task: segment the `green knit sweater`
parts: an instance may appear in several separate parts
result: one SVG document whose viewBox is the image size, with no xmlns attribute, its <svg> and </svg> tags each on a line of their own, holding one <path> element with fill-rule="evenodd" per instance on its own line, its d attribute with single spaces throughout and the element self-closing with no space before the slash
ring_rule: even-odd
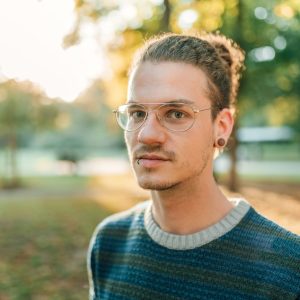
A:
<svg viewBox="0 0 300 300">
<path fill-rule="evenodd" d="M 300 237 L 282 228 L 259 214 L 245 200 L 234 200 L 235 207 L 219 222 L 199 232 L 188 235 L 176 235 L 162 231 L 153 218 L 151 213 L 152 201 L 145 202 L 125 212 L 111 216 L 98 225 L 91 241 L 88 256 L 88 270 L 90 282 L 90 299 L 136 300 L 199 299 L 300 299 Z"/>
</svg>

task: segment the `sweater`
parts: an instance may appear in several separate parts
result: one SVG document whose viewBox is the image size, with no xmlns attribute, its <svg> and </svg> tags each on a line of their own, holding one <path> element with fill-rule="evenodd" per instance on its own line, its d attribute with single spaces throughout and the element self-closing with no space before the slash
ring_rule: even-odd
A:
<svg viewBox="0 0 300 300">
<path fill-rule="evenodd" d="M 152 202 L 148 201 L 138 205 L 127 211 L 109 217 L 98 225 L 91 240 L 88 255 L 88 270 L 90 285 L 90 299 L 135 300 L 152 300 L 217 299 L 300 299 L 300 237 L 284 229 L 258 213 L 249 203 L 242 199 L 232 200 L 235 206 L 226 216 L 217 223 L 197 233 L 186 235 L 171 234 L 163 231 L 154 220 L 151 212 Z"/>
</svg>

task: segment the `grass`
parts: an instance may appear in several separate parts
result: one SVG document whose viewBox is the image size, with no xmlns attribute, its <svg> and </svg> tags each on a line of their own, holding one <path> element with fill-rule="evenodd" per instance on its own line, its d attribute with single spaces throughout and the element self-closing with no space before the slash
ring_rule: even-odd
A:
<svg viewBox="0 0 300 300">
<path fill-rule="evenodd" d="M 267 183 L 274 183 L 274 184 L 278 183 L 295 184 L 299 184 L 300 182 L 300 176 L 292 176 L 294 175 L 286 176 L 288 175 L 281 176 L 275 175 L 277 176 L 268 175 L 254 174 L 256 175 L 247 174 L 238 175 L 241 182 L 251 183 L 253 182 L 258 183 L 256 182 Z M 218 181 L 225 184 L 229 182 L 228 174 L 222 173 L 217 173 L 216 175 L 218 179 Z"/>
<path fill-rule="evenodd" d="M 79 188 L 84 188 L 87 184 L 90 178 L 86 176 L 42 176 L 38 177 L 25 177 L 24 180 L 24 185 L 30 188 L 56 188 L 54 189 L 66 188 L 68 189 L 76 187 Z"/>
<path fill-rule="evenodd" d="M 23 179 L 26 187 L 18 191 L 0 191 L 0 247 L 1 251 L 0 260 L 0 300 L 42 300 L 46 299 L 63 300 L 88 299 L 88 284 L 86 268 L 86 254 L 90 238 L 95 227 L 103 218 L 112 212 L 124 209 L 138 201 L 147 198 L 148 194 L 138 188 L 131 174 L 94 177 L 32 177 Z M 252 204 L 269 217 L 296 232 L 300 232 L 299 218 L 300 204 L 297 199 L 279 194 L 261 191 L 251 188 L 242 191 Z"/>
<path fill-rule="evenodd" d="M 1 230 L 0 239 L 1 256 L 0 261 L 0 300 L 9 300 L 30 299 L 34 300 L 45 299 L 87 299 L 88 289 L 86 266 L 86 253 L 90 237 L 97 223 L 109 213 L 102 209 L 97 203 L 83 199 L 45 199 L 23 199 L 21 200 L 0 200 L 0 226 Z"/>
<path fill-rule="evenodd" d="M 29 177 L 23 179 L 24 186 L 20 190 L 12 191 L 0 191 L 0 247 L 1 251 L 0 262 L 0 300 L 41 300 L 45 299 L 66 300 L 88 299 L 88 284 L 86 266 L 86 257 L 88 245 L 93 231 L 98 223 L 106 216 L 115 211 L 125 209 L 141 199 L 145 199 L 145 192 L 139 191 L 132 176 L 126 174 L 117 176 L 89 177 L 72 176 L 50 177 Z"/>
</svg>

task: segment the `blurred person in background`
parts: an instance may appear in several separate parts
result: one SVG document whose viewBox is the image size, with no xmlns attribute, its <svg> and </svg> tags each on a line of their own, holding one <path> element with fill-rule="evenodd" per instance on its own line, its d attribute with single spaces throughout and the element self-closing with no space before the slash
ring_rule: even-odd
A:
<svg viewBox="0 0 300 300">
<path fill-rule="evenodd" d="M 90 299 L 283 299 L 300 299 L 300 237 L 282 228 L 258 213 L 245 199 L 228 199 L 219 188 L 213 177 L 213 159 L 226 146 L 234 124 L 232 109 L 237 96 L 240 75 L 243 68 L 244 55 L 242 50 L 231 40 L 219 34 L 188 35 L 166 34 L 151 39 L 138 51 L 129 73 L 128 96 L 127 102 L 115 111 L 119 125 L 125 130 L 125 138 L 131 163 L 139 185 L 151 191 L 151 199 L 126 211 L 109 217 L 99 224 L 92 237 L 88 254 L 88 271 L 90 283 Z"/>
</svg>

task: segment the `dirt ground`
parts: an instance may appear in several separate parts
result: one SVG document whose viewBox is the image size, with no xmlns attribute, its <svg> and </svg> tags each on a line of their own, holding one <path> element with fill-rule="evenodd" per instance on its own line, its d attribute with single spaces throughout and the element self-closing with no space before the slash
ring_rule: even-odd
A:
<svg viewBox="0 0 300 300">
<path fill-rule="evenodd" d="M 241 182 L 240 194 L 234 194 L 228 191 L 222 184 L 221 187 L 227 196 L 242 196 L 260 213 L 285 228 L 300 235 L 300 188 L 299 184 L 269 183 L 257 183 Z M 150 198 L 149 192 L 139 188 L 131 173 L 124 175 L 110 175 L 95 177 L 91 180 L 86 188 L 73 189 L 65 191 L 60 189 L 54 191 L 50 190 L 46 193 L 48 197 L 60 197 L 87 198 L 95 201 L 110 211 L 115 212 L 124 210 L 132 206 L 136 203 Z M 37 190 L 39 189 L 27 190 L 26 189 L 12 193 L 0 191 L 0 198 L 16 198 L 20 199 L 33 198 L 45 198 L 45 189 Z"/>
<path fill-rule="evenodd" d="M 248 183 L 243 185 L 239 194 L 233 194 L 223 187 L 224 192 L 229 195 L 241 195 L 259 212 L 268 218 L 285 228 L 300 235 L 300 189 L 299 185 L 294 184 L 262 183 L 254 183 L 250 184 Z"/>
<path fill-rule="evenodd" d="M 261 183 L 241 183 L 240 194 L 234 194 L 230 192 L 223 186 L 221 187 L 226 195 L 231 196 L 241 196 L 247 200 L 256 210 L 266 217 L 277 223 L 283 227 L 291 231 L 300 235 L 300 188 L 298 184 Z M 129 175 L 125 177 L 122 176 L 116 177 L 112 181 L 110 177 L 100 178 L 100 182 L 97 182 L 97 186 L 101 186 L 103 188 L 94 190 L 94 193 L 90 194 L 99 203 L 112 211 L 119 211 L 133 206 L 137 201 L 144 200 L 150 197 L 149 192 L 143 190 L 138 187 L 134 179 Z M 127 196 L 131 194 L 131 198 Z"/>
</svg>

